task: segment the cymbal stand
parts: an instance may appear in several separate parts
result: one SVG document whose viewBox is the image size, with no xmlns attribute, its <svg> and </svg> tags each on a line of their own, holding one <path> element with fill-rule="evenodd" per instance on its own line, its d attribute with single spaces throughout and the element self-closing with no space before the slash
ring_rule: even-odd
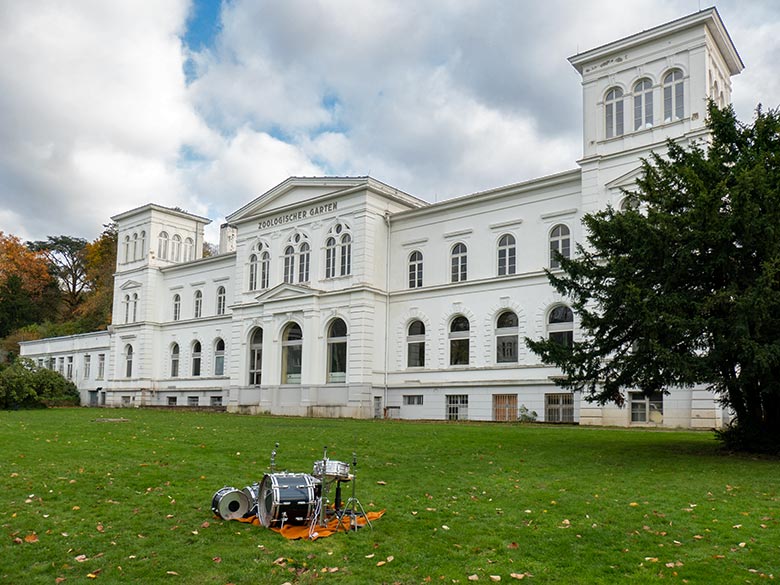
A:
<svg viewBox="0 0 780 585">
<path fill-rule="evenodd" d="M 369 528 L 374 529 L 360 501 L 356 496 L 356 472 L 357 462 L 356 455 L 353 451 L 352 472 L 352 494 L 345 504 L 343 508 L 338 515 L 339 523 L 338 521 L 337 529 L 343 526 L 347 530 L 357 530 L 358 526 L 357 519 L 362 516 Z M 349 516 L 348 525 L 344 523 L 344 516 Z"/>
<path fill-rule="evenodd" d="M 271 453 L 270 462 L 270 469 L 271 473 L 275 473 L 276 469 L 276 464 L 275 459 L 276 461 L 277 450 L 279 446 L 279 442 L 276 442 L 274 448 Z"/>
</svg>

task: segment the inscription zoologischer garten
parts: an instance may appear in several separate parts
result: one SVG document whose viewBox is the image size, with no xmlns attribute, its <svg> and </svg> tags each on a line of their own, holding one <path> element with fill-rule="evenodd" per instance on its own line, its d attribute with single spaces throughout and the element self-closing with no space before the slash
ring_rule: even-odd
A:
<svg viewBox="0 0 780 585">
<path fill-rule="evenodd" d="M 263 229 L 280 225 L 327 213 L 337 210 L 338 202 L 332 202 L 330 203 L 314 206 L 308 209 L 303 209 L 280 215 L 260 221 L 258 225 L 259 229 Z"/>
</svg>

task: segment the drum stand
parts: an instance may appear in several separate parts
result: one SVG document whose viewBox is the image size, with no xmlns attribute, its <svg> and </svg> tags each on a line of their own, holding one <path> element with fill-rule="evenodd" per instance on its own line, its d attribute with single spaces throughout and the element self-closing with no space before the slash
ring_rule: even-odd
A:
<svg viewBox="0 0 780 585">
<path fill-rule="evenodd" d="M 357 530 L 359 526 L 357 521 L 359 517 L 363 518 L 368 526 L 373 530 L 373 527 L 360 501 L 356 496 L 356 472 L 357 462 L 355 453 L 353 453 L 353 460 L 352 465 L 353 475 L 352 480 L 352 494 L 345 504 L 343 509 L 339 511 L 337 502 L 336 509 L 336 513 L 338 520 L 337 530 L 343 526 L 346 531 L 353 530 Z M 337 487 L 337 494 L 341 492 L 340 481 L 339 479 Z M 348 524 L 345 523 L 345 517 L 348 517 Z"/>
</svg>

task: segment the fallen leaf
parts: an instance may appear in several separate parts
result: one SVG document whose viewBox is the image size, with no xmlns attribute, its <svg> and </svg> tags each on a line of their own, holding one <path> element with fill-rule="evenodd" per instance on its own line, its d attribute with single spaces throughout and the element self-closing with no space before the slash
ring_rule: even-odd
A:
<svg viewBox="0 0 780 585">
<path fill-rule="evenodd" d="M 386 560 L 388 561 L 386 562 L 392 562 L 394 560 L 394 556 L 390 555 L 392 556 L 388 556 Z"/>
<path fill-rule="evenodd" d="M 96 528 L 98 532 L 103 533 L 104 531 L 104 527 L 102 524 L 98 524 Z"/>
<path fill-rule="evenodd" d="M 502 581 L 501 580 L 501 576 L 499 575 L 490 575 L 490 577 L 491 581 L 498 582 Z"/>
<path fill-rule="evenodd" d="M 201 528 L 208 528 L 210 525 L 211 524 L 207 521 L 205 521 L 201 524 Z"/>
<path fill-rule="evenodd" d="M 630 504 L 629 502 L 629 506 L 634 507 L 636 507 L 640 505 L 636 502 L 631 502 Z"/>
<path fill-rule="evenodd" d="M 33 543 L 38 542 L 39 539 L 36 533 L 30 533 L 24 537 L 24 541 L 28 543 Z"/>
<path fill-rule="evenodd" d="M 16 544 L 22 544 L 23 542 L 24 541 L 20 538 L 16 537 L 13 540 L 13 542 Z"/>
<path fill-rule="evenodd" d="M 55 585 L 58 585 L 68 579 L 61 577 L 57 577 L 55 580 Z"/>
<path fill-rule="evenodd" d="M 514 542 L 512 542 L 506 546 L 509 549 L 515 550 L 513 549 L 518 549 L 519 547 L 518 543 Z"/>
<path fill-rule="evenodd" d="M 171 575 L 173 575 L 178 576 L 179 574 L 177 572 L 173 571 L 167 571 L 166 574 Z"/>
<path fill-rule="evenodd" d="M 76 556 L 75 559 L 77 562 L 84 562 L 89 559 L 88 558 L 86 555 L 83 554 Z"/>
<path fill-rule="evenodd" d="M 525 574 L 521 573 L 510 573 L 510 577 L 514 578 L 515 579 L 521 580 L 525 578 Z"/>
<path fill-rule="evenodd" d="M 468 580 L 471 581 L 478 581 L 479 579 L 478 575 L 474 574 L 468 576 Z"/>
<path fill-rule="evenodd" d="M 370 554 L 365 556 L 365 558 L 369 559 L 374 558 L 375 554 L 373 553 Z"/>
<path fill-rule="evenodd" d="M 442 529 L 444 530 L 448 530 L 450 529 L 449 526 L 445 525 L 442 525 Z"/>
<path fill-rule="evenodd" d="M 388 484 L 384 481 L 381 480 L 376 482 L 378 486 L 379 485 L 386 485 Z"/>
<path fill-rule="evenodd" d="M 213 562 L 217 563 L 221 563 L 222 561 L 221 557 L 217 556 L 212 558 Z"/>
<path fill-rule="evenodd" d="M 377 568 L 378 567 L 382 566 L 386 564 L 386 561 L 378 561 L 376 564 Z"/>
</svg>

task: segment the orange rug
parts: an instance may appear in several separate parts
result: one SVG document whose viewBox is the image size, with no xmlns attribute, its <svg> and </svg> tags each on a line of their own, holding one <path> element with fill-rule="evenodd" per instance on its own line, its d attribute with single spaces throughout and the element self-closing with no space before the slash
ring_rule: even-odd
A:
<svg viewBox="0 0 780 585">
<path fill-rule="evenodd" d="M 333 518 L 324 526 L 317 525 L 311 537 L 312 540 L 329 536 L 338 532 L 347 532 L 350 527 L 350 519 L 346 518 L 340 523 L 338 518 Z M 281 528 L 271 527 L 270 529 L 291 540 L 300 539 L 310 539 L 309 533 L 310 529 L 308 525 L 296 525 L 286 524 Z M 385 510 L 374 512 L 366 512 L 367 517 L 358 516 L 356 519 L 357 526 L 362 528 L 367 522 L 367 520 L 372 522 L 382 517 L 385 512 Z M 258 526 L 262 525 L 257 516 L 251 516 L 249 517 L 236 519 L 238 522 L 249 523 Z"/>
</svg>

